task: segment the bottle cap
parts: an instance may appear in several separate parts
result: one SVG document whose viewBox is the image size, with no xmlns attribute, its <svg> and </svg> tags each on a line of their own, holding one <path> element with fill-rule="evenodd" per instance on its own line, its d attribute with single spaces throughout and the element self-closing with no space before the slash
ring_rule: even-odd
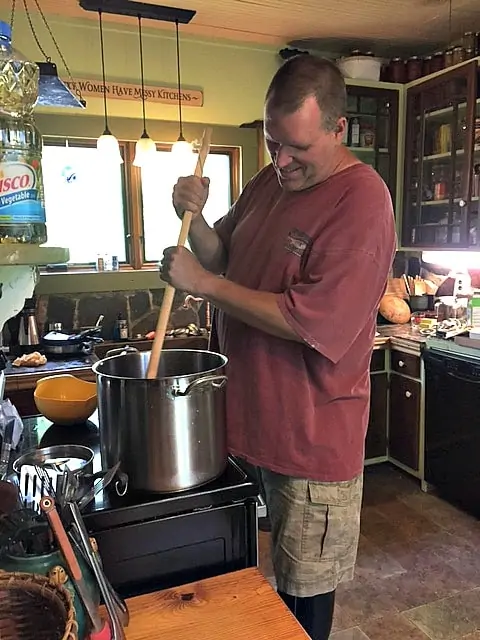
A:
<svg viewBox="0 0 480 640">
<path fill-rule="evenodd" d="M 6 22 L 0 21 L 0 38 L 6 38 L 9 40 L 11 40 L 12 33 L 10 25 Z"/>
</svg>

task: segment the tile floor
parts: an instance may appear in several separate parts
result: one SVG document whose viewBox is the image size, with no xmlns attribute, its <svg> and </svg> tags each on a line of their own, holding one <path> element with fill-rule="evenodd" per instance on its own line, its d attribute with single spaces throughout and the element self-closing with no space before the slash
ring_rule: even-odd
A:
<svg viewBox="0 0 480 640">
<path fill-rule="evenodd" d="M 366 468 L 360 544 L 355 579 L 340 586 L 337 591 L 335 619 L 331 640 L 480 640 L 480 522 L 433 495 L 421 492 L 417 481 L 389 464 Z M 269 555 L 269 534 L 260 532 L 260 568 L 273 583 L 273 573 Z"/>
</svg>

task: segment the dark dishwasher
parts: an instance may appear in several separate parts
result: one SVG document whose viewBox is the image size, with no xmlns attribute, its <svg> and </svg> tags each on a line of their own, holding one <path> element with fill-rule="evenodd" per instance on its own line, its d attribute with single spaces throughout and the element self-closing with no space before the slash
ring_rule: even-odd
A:
<svg viewBox="0 0 480 640">
<path fill-rule="evenodd" d="M 425 352 L 424 356 L 426 377 L 425 408 L 425 479 L 437 488 L 440 494 L 447 500 L 459 506 L 480 518 L 480 361 L 460 355 L 455 356 L 444 352 L 437 352 L 432 349 Z"/>
</svg>

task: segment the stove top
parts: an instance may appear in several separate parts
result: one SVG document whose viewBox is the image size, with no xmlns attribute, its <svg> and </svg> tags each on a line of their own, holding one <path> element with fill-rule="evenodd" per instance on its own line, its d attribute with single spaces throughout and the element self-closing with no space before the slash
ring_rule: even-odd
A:
<svg viewBox="0 0 480 640">
<path fill-rule="evenodd" d="M 255 499 L 259 491 L 257 484 L 243 469 L 237 461 L 230 457 L 225 472 L 218 478 L 202 486 L 181 492 L 165 494 L 159 494 L 140 492 L 129 489 L 124 497 L 118 496 L 113 488 L 96 496 L 95 500 L 84 512 L 86 523 L 96 529 L 138 522 L 161 517 L 179 515 L 183 513 L 211 508 L 250 498 Z M 90 447 L 95 453 L 93 472 L 101 470 L 99 434 L 96 413 L 91 419 L 82 425 L 66 426 L 53 424 L 42 416 L 23 418 L 24 430 L 18 454 L 32 448 L 50 446 L 58 444 L 80 444 Z"/>
</svg>

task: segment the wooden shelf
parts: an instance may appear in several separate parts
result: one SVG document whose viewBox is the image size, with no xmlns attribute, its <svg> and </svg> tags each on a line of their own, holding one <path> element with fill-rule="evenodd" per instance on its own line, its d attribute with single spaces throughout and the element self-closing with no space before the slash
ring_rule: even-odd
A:
<svg viewBox="0 0 480 640">
<path fill-rule="evenodd" d="M 432 155 L 423 156 L 423 162 L 440 160 L 450 158 L 452 157 L 452 152 L 446 152 L 448 153 L 430 154 Z M 460 156 L 465 154 L 464 149 L 458 149 L 455 154 L 456 156 Z M 474 153 L 480 153 L 480 145 L 476 145 L 474 148 Z M 418 158 L 414 158 L 414 162 L 418 162 Z"/>
<path fill-rule="evenodd" d="M 423 201 L 421 202 L 421 206 L 447 205 L 450 203 L 450 199 L 444 199 L 440 200 L 435 200 Z M 475 202 L 479 201 L 479 197 L 472 197 L 470 202 Z M 460 198 L 454 198 L 453 202 L 455 203 L 459 203 L 459 202 L 464 199 Z M 412 203 L 413 207 L 418 205 L 416 203 Z"/>
<path fill-rule="evenodd" d="M 372 153 L 379 152 L 377 153 L 386 154 L 390 153 L 388 148 L 378 148 L 378 149 L 374 147 L 355 147 L 349 146 L 348 149 L 353 152 Z"/>
<path fill-rule="evenodd" d="M 425 114 L 424 119 L 440 118 L 442 116 L 453 112 L 454 108 L 451 106 L 429 112 Z M 466 102 L 458 103 L 458 110 L 462 110 L 466 108 Z M 478 105 L 480 105 L 480 98 L 477 98 L 476 103 Z M 416 116 L 416 120 L 421 120 L 421 116 Z"/>
</svg>

